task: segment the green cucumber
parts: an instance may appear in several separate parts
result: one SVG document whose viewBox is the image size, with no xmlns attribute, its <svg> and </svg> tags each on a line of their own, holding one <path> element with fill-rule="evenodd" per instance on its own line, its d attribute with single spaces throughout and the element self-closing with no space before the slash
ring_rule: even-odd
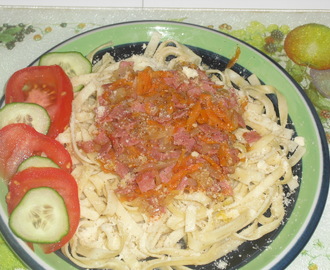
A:
<svg viewBox="0 0 330 270">
<path fill-rule="evenodd" d="M 49 167 L 60 168 L 54 161 L 49 158 L 40 156 L 32 156 L 23 161 L 19 166 L 17 170 L 17 172 L 23 171 L 24 170 L 30 167 Z"/>
<path fill-rule="evenodd" d="M 62 67 L 62 68 L 70 78 L 74 76 L 90 73 L 92 70 L 92 65 L 90 61 L 79 52 L 75 52 L 73 51 L 71 52 L 51 52 L 46 54 L 41 57 L 39 61 L 39 65 L 47 66 L 52 65 L 58 65 Z"/>
<path fill-rule="evenodd" d="M 47 134 L 51 123 L 50 117 L 46 109 L 39 105 L 35 103 L 26 103 L 15 102 L 4 105 L 4 107 L 0 109 L 0 129 L 9 124 L 16 123 L 24 123 L 29 125 L 33 127 L 38 132 L 43 134 Z"/>
<path fill-rule="evenodd" d="M 64 201 L 61 195 L 54 189 L 47 187 L 32 188 L 27 192 L 11 214 L 9 218 L 9 225 L 14 234 L 25 241 L 35 243 L 54 243 L 60 241 L 69 231 L 69 219 L 67 209 Z"/>
<path fill-rule="evenodd" d="M 41 57 L 39 61 L 39 65 L 47 66 L 52 65 L 57 65 L 61 66 L 69 78 L 80 75 L 84 74 L 91 73 L 92 69 L 92 65 L 90 61 L 79 52 L 71 51 L 73 52 L 51 52 L 46 54 Z M 82 89 L 83 86 L 78 86 L 73 90 L 76 92 Z"/>
</svg>

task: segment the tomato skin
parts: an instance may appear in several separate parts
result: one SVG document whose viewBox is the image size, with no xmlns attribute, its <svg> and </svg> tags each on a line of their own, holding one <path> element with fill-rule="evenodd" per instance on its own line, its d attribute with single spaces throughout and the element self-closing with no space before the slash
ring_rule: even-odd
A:
<svg viewBox="0 0 330 270">
<path fill-rule="evenodd" d="M 80 216 L 80 207 L 78 193 L 78 187 L 76 182 L 72 175 L 66 171 L 59 168 L 43 167 L 42 168 L 36 167 L 30 167 L 14 175 L 8 186 L 9 191 L 6 198 L 8 209 L 8 213 L 11 214 L 12 212 L 22 199 L 26 193 L 28 191 L 33 188 L 42 187 L 48 187 L 54 189 L 63 197 L 69 216 L 70 228 L 68 234 L 63 237 L 59 242 L 50 244 L 40 244 L 40 245 L 46 254 L 53 252 L 59 249 L 70 240 L 76 231 L 79 224 Z"/>
<path fill-rule="evenodd" d="M 10 124 L 4 127 L 0 131 L 0 177 L 8 181 L 16 172 L 18 167 L 26 158 L 43 153 L 49 158 L 51 159 L 63 169 L 70 173 L 72 169 L 72 160 L 69 153 L 60 142 L 46 135 L 39 133 L 32 127 L 22 123 L 17 123 L 13 124 Z"/>
<path fill-rule="evenodd" d="M 5 100 L 6 104 L 14 102 L 29 102 L 36 103 L 44 107 L 47 111 L 51 119 L 51 124 L 47 135 L 54 138 L 66 128 L 69 123 L 72 110 L 73 88 L 69 78 L 60 66 L 56 65 L 51 66 L 33 66 L 25 68 L 15 72 L 8 80 L 5 91 Z M 34 95 L 30 94 L 33 90 Z"/>
</svg>

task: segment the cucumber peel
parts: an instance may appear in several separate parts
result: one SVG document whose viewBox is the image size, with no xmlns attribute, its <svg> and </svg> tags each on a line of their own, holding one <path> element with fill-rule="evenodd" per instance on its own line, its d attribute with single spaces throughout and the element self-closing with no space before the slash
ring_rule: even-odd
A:
<svg viewBox="0 0 330 270">
<path fill-rule="evenodd" d="M 35 103 L 14 102 L 5 105 L 4 107 L 0 109 L 0 129 L 7 125 L 14 123 L 24 123 L 33 127 L 38 132 L 43 134 L 47 134 L 51 123 L 50 117 L 46 109 L 39 105 Z"/>
<path fill-rule="evenodd" d="M 17 170 L 17 172 L 23 171 L 24 170 L 30 167 L 49 167 L 60 168 L 54 161 L 49 158 L 40 156 L 32 156 L 23 161 L 19 166 Z"/>
<path fill-rule="evenodd" d="M 52 243 L 59 242 L 69 231 L 69 218 L 65 203 L 61 195 L 54 189 L 47 187 L 32 188 L 27 192 L 11 214 L 9 218 L 9 225 L 14 234 L 25 241 L 35 243 Z"/>
<path fill-rule="evenodd" d="M 39 63 L 40 66 L 58 65 L 62 67 L 62 68 L 68 76 L 70 78 L 84 74 L 91 73 L 92 69 L 92 65 L 90 61 L 84 56 L 79 52 L 73 51 L 68 52 L 51 52 L 44 55 L 40 58 Z M 76 92 L 82 89 L 84 86 L 78 86 L 73 90 Z"/>
</svg>

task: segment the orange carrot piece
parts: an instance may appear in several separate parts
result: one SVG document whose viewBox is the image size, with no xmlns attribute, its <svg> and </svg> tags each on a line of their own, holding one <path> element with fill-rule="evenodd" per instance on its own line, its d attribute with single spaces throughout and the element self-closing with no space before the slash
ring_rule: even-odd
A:
<svg viewBox="0 0 330 270">
<path fill-rule="evenodd" d="M 199 116 L 197 120 L 197 123 L 200 124 L 204 124 L 208 122 L 208 117 L 205 109 L 201 109 Z"/>
<path fill-rule="evenodd" d="M 197 171 L 201 166 L 203 164 L 199 163 L 195 163 L 197 164 L 192 164 L 182 169 L 173 175 L 170 180 L 167 184 L 171 189 L 175 189 L 178 185 L 180 180 L 181 180 L 186 176 L 192 173 Z"/>
<path fill-rule="evenodd" d="M 215 126 L 221 129 L 226 130 L 226 126 L 222 120 L 216 115 L 212 109 L 205 109 L 205 111 L 208 117 L 208 122 L 211 126 Z"/>
<path fill-rule="evenodd" d="M 188 158 L 191 156 L 187 156 L 185 155 L 186 151 L 185 149 L 182 149 L 181 153 L 174 167 L 173 168 L 173 172 L 175 173 L 182 169 L 182 168 L 187 165 L 186 164 L 188 160 Z"/>
<path fill-rule="evenodd" d="M 193 125 L 197 120 L 200 114 L 201 110 L 201 103 L 199 100 L 198 102 L 194 104 L 194 105 L 191 109 L 189 115 L 186 126 L 188 131 L 191 130 Z"/>
<path fill-rule="evenodd" d="M 201 157 L 205 160 L 215 169 L 221 173 L 222 173 L 222 169 L 220 165 L 211 158 L 210 156 L 206 155 L 201 155 Z"/>
<path fill-rule="evenodd" d="M 220 142 L 216 141 L 212 140 L 212 139 L 200 134 L 199 133 L 198 137 L 200 140 L 208 144 L 217 144 Z"/>
<path fill-rule="evenodd" d="M 151 67 L 147 67 L 147 68 L 137 74 L 137 76 L 136 93 L 139 95 L 144 95 L 150 92 L 150 91 L 152 87 L 152 80 L 150 72 Z"/>
<path fill-rule="evenodd" d="M 241 53 L 240 47 L 237 47 L 236 50 L 235 54 L 233 58 L 231 58 L 226 67 L 227 68 L 229 69 L 233 67 L 236 62 L 237 62 L 239 57 Z"/>
</svg>

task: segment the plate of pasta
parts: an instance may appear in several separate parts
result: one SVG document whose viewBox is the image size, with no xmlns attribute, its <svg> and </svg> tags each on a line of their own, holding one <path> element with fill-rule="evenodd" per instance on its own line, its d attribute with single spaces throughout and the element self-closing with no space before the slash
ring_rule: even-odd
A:
<svg viewBox="0 0 330 270">
<path fill-rule="evenodd" d="M 277 64 L 268 57 L 244 42 L 215 30 L 191 24 L 165 21 L 136 21 L 104 26 L 78 35 L 52 48 L 31 64 L 31 68 L 38 66 L 45 55 L 80 53 L 91 65 L 91 69 L 81 74 L 67 74 L 74 92 L 67 125 L 52 137 L 71 155 L 70 173 L 77 185 L 78 221 L 69 239 L 46 243 L 48 250 L 37 244 L 33 250 L 13 232 L 11 218 L 17 206 L 10 201 L 15 194 L 15 183 L 29 174 L 23 170 L 15 174 L 11 180 L 1 182 L 0 228 L 5 239 L 22 260 L 32 269 L 134 269 L 139 270 L 168 269 L 284 269 L 300 252 L 311 236 L 322 214 L 328 193 L 329 170 L 325 165 L 329 163 L 328 146 L 317 113 L 299 85 Z M 64 168 L 51 168 L 51 173 Z M 68 209 L 70 226 L 73 220 Z M 43 136 L 39 140 L 46 144 Z"/>
</svg>

